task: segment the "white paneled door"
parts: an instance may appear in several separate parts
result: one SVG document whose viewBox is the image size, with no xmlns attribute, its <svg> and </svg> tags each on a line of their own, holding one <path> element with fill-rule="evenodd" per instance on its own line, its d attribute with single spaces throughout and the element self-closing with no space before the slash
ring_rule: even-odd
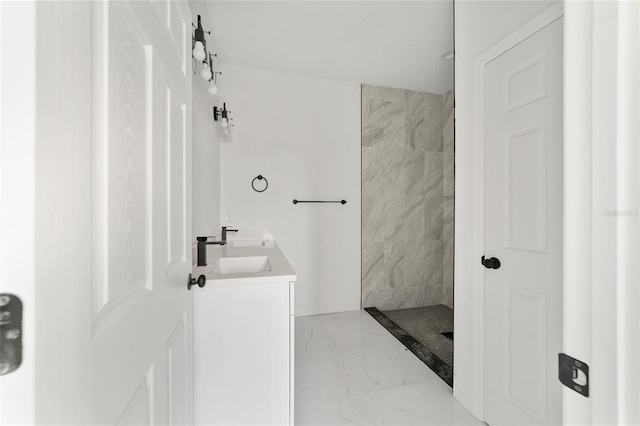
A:
<svg viewBox="0 0 640 426">
<path fill-rule="evenodd" d="M 559 19 L 486 65 L 484 87 L 485 107 L 485 257 L 500 259 L 499 269 L 485 269 L 485 420 L 489 425 L 561 424 L 562 387 L 557 378 L 557 358 L 562 346 L 562 305 L 563 135 L 562 59 L 563 21 Z"/>
<path fill-rule="evenodd" d="M 13 187 L 30 181 L 35 205 L 30 211 L 34 217 L 16 218 L 13 225 L 33 231 L 23 256 L 34 258 L 35 270 L 31 291 L 5 280 L 11 268 L 4 270 L 2 290 L 24 295 L 25 314 L 26 328 L 23 366 L 3 378 L 2 408 L 22 404 L 21 409 L 8 409 L 2 423 L 134 425 L 161 424 L 181 425 L 193 423 L 192 392 L 192 301 L 186 285 L 191 266 L 191 173 L 191 17 L 187 1 L 140 1 L 76 2 L 36 2 L 24 17 L 23 31 L 38 31 L 36 42 L 21 47 L 32 50 L 26 57 L 38 70 L 33 77 L 35 112 L 25 111 L 36 131 L 32 139 L 2 140 L 4 150 L 9 143 L 32 144 L 32 151 L 23 151 L 20 160 L 33 166 L 35 179 L 18 180 L 2 182 L 3 210 Z M 10 394 L 12 388 L 23 392 L 22 403 Z M 3 23 L 6 16 L 14 6 L 3 7 Z M 3 91 L 9 87 L 3 78 Z"/>
</svg>

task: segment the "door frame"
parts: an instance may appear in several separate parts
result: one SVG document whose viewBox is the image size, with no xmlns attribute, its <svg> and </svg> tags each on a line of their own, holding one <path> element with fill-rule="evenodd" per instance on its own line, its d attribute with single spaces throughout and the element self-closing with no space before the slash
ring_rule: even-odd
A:
<svg viewBox="0 0 640 426">
<path fill-rule="evenodd" d="M 472 358 L 473 383 L 471 393 L 463 396 L 459 391 L 465 391 L 454 383 L 457 398 L 470 402 L 469 406 L 473 408 L 473 415 L 484 421 L 485 411 L 485 400 L 484 387 L 485 383 L 484 370 L 485 366 L 484 297 L 485 284 L 484 279 L 484 268 L 479 261 L 484 252 L 485 239 L 484 230 L 484 176 L 484 122 L 485 118 L 484 103 L 484 70 L 486 65 L 504 53 L 547 26 L 564 16 L 564 5 L 561 1 L 548 8 L 521 27 L 491 47 L 476 58 L 473 64 L 473 107 L 474 127 L 472 145 L 474 149 L 473 174 L 474 178 L 473 199 L 473 248 L 474 258 L 479 262 L 474 262 L 472 288 L 473 286 L 473 306 L 472 317 L 473 321 Z"/>
<path fill-rule="evenodd" d="M 37 39 L 36 2 L 1 2 L 0 7 L 0 57 L 2 64 L 0 74 L 0 88 L 2 104 L 0 108 L 0 259 L 0 292 L 12 293 L 21 299 L 23 305 L 22 334 L 23 353 L 20 368 L 0 378 L 0 424 L 35 424 L 36 386 L 36 265 L 35 259 L 36 211 L 36 91 L 37 64 L 36 51 Z M 7 206 L 20 206 L 10 210 Z"/>
<path fill-rule="evenodd" d="M 609 2 L 567 2 L 565 28 L 565 239 L 565 258 L 564 341 L 563 350 L 568 354 L 590 365 L 590 395 L 588 399 L 567 388 L 563 389 L 563 424 L 639 424 L 640 418 L 638 380 L 640 376 L 640 367 L 637 362 L 640 355 L 640 314 L 637 309 L 640 293 L 637 283 L 640 276 L 637 260 L 640 256 L 640 172 L 637 166 L 640 156 L 640 127 L 637 120 L 640 113 L 640 29 L 640 5 L 636 2 L 613 1 Z"/>
</svg>

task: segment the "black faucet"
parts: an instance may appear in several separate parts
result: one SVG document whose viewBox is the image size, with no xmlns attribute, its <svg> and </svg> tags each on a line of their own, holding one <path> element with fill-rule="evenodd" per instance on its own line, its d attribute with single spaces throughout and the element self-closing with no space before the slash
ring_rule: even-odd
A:
<svg viewBox="0 0 640 426">
<path fill-rule="evenodd" d="M 206 266 L 206 244 L 226 245 L 227 232 L 237 232 L 237 229 L 227 229 L 227 227 L 222 227 L 222 233 L 220 241 L 208 241 L 208 236 L 197 237 L 197 266 Z"/>
<path fill-rule="evenodd" d="M 212 244 L 225 245 L 227 241 L 207 241 L 208 237 L 204 236 L 202 237 L 197 237 L 197 266 L 207 266 L 206 259 L 206 244 Z"/>
<path fill-rule="evenodd" d="M 227 240 L 227 232 L 238 232 L 238 229 L 229 229 L 225 226 L 223 226 L 222 229 L 222 236 L 221 234 L 222 240 L 225 244 Z"/>
</svg>

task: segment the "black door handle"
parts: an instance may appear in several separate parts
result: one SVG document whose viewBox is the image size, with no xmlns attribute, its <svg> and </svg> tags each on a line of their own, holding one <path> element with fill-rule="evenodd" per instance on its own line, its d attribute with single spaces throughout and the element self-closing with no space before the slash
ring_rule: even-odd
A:
<svg viewBox="0 0 640 426">
<path fill-rule="evenodd" d="M 203 288 L 204 287 L 206 283 L 206 279 L 205 275 L 200 275 L 197 279 L 192 277 L 191 273 L 190 275 L 189 273 L 187 285 L 188 290 L 191 290 L 191 287 L 197 285 L 201 288 Z"/>
<path fill-rule="evenodd" d="M 482 265 L 486 267 L 484 268 L 491 269 L 499 269 L 501 265 L 500 260 L 494 257 L 485 260 L 485 256 L 482 256 L 481 261 Z"/>
</svg>

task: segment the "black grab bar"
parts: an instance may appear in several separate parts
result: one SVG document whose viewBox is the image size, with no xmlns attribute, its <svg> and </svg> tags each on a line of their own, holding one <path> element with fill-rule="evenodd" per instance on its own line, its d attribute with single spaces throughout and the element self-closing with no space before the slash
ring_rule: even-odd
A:
<svg viewBox="0 0 640 426">
<path fill-rule="evenodd" d="M 293 202 L 293 204 L 304 203 L 339 203 L 343 205 L 347 203 L 347 201 L 346 200 L 330 201 L 323 201 L 311 200 L 305 201 L 294 199 Z"/>
</svg>

